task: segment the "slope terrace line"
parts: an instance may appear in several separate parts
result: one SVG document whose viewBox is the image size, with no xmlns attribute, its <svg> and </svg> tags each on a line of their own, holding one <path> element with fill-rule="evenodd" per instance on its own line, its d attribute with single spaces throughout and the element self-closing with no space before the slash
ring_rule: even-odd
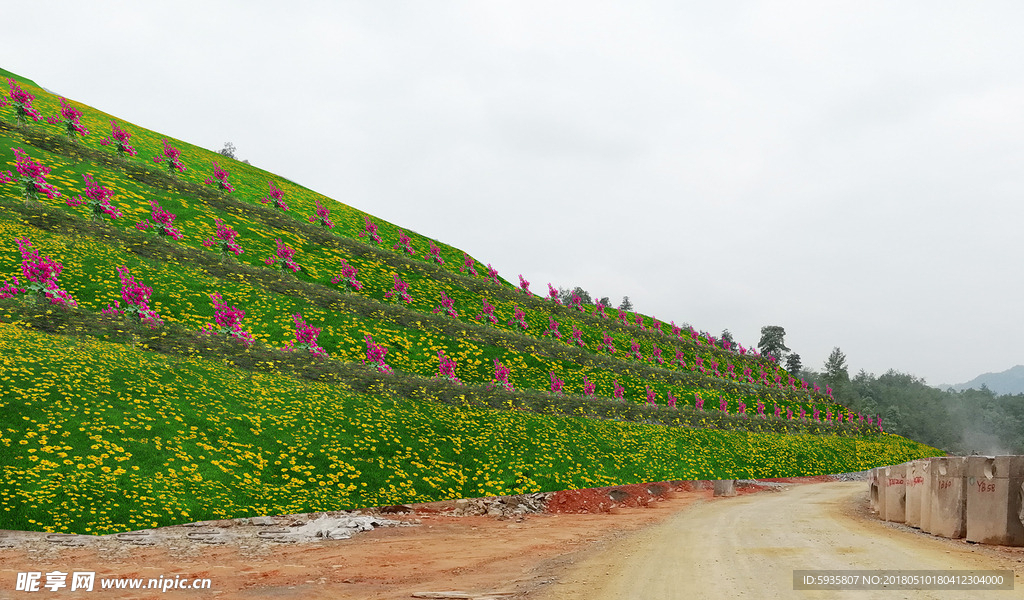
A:
<svg viewBox="0 0 1024 600">
<path fill-rule="evenodd" d="M 644 363 L 630 363 L 543 338 L 535 338 L 516 332 L 419 311 L 396 304 L 386 303 L 351 292 L 342 293 L 315 282 L 302 281 L 292 276 L 238 262 L 222 262 L 209 253 L 111 226 L 105 222 L 92 222 L 62 211 L 55 215 L 52 208 L 34 208 L 18 204 L 9 207 L 24 216 L 27 223 L 41 229 L 66 233 L 73 232 L 87 235 L 105 244 L 122 243 L 126 249 L 142 257 L 164 263 L 194 264 L 210 276 L 225 280 L 241 275 L 249 283 L 274 293 L 303 299 L 321 308 L 347 312 L 408 327 L 415 326 L 451 337 L 494 346 L 521 353 L 538 353 L 550 359 L 571 362 L 584 367 L 607 370 L 618 375 L 634 375 L 668 384 L 695 386 L 705 390 L 735 391 L 760 395 L 769 391 L 761 385 L 727 380 L 696 373 L 664 368 Z"/>
<path fill-rule="evenodd" d="M 265 207 L 231 197 L 211 188 L 171 178 L 164 172 L 105 152 L 85 147 L 57 136 L 43 136 L 30 127 L 20 127 L 0 120 L 0 130 L 17 131 L 28 144 L 47 151 L 80 160 L 85 156 L 109 169 L 118 170 L 140 183 L 155 189 L 165 189 L 192 196 L 211 207 L 235 214 L 255 218 L 267 225 L 286 230 L 298 231 L 317 243 L 347 250 L 357 256 L 377 259 L 398 270 L 412 271 L 445 283 L 456 284 L 479 295 L 486 295 L 522 305 L 537 311 L 558 314 L 566 326 L 573 322 L 588 324 L 652 343 L 668 343 L 671 349 L 689 349 L 696 352 L 698 347 L 690 338 L 674 337 L 666 333 L 642 330 L 632 322 L 625 324 L 616 319 L 603 320 L 591 314 L 556 305 L 539 296 L 534 295 L 526 296 L 506 280 L 502 286 L 496 287 L 489 281 L 462 275 L 432 263 L 407 258 L 403 255 L 365 243 L 350 237 L 330 234 L 301 220 Z M 714 346 L 700 347 L 705 352 L 730 361 L 737 366 L 755 366 L 762 363 L 756 357 L 736 354 Z"/>
</svg>

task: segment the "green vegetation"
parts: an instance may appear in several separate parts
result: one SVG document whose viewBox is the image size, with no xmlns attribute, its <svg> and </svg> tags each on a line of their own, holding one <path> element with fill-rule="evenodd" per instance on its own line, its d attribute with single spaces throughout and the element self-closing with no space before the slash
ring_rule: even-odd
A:
<svg viewBox="0 0 1024 600">
<path fill-rule="evenodd" d="M 69 140 L 62 124 L 42 120 L 16 126 L 12 107 L 0 108 L 0 171 L 15 167 L 15 148 L 52 170 L 46 178 L 63 196 L 23 201 L 21 182 L 0 183 L 0 281 L 24 274 L 16 240 L 29 239 L 34 250 L 62 264 L 58 282 L 76 301 L 74 308 L 32 300 L 26 292 L 0 299 L 0 457 L 0 527 L 99 533 L 211 518 L 319 510 L 656 480 L 799 475 L 856 470 L 938 453 L 936 449 L 880 432 L 824 392 L 798 388 L 777 364 L 713 338 L 659 323 L 655 318 L 594 305 L 562 306 L 519 289 L 455 248 L 386 222 L 227 156 L 167 138 L 186 170 L 179 174 L 151 160 L 165 154 L 165 137 L 121 121 L 139 155 L 125 158 L 98 140 L 110 131 L 110 116 L 72 102 L 91 135 Z M 103 311 L 123 298 L 119 266 L 152 292 L 147 304 L 164 322 L 156 328 Z M 255 340 L 250 346 L 221 334 L 200 333 L 217 318 L 210 295 L 246 312 L 241 325 Z M 86 193 L 85 174 L 113 193 L 110 201 L 123 215 L 112 222 L 63 200 Z M 134 224 L 151 217 L 151 202 L 174 214 L 179 240 L 138 230 Z M 328 358 L 294 350 L 296 314 L 316 329 Z M 218 220 L 235 231 L 242 255 L 223 255 L 203 244 L 215 234 Z M 43 117 L 60 112 L 59 99 L 21 79 Z M 293 249 L 299 272 L 270 269 L 265 259 L 279 255 L 281 243 Z M 387 349 L 388 374 L 366 363 L 368 336 Z M 230 193 L 207 184 L 215 161 L 229 173 Z M 455 360 L 459 384 L 438 377 L 440 354 Z M 510 369 L 510 390 L 494 382 L 498 363 Z M 322 205 L 330 210 L 330 230 L 310 220 Z M 345 280 L 345 267 L 357 269 L 358 291 Z M 400 281 L 408 285 L 409 302 L 392 295 Z M 457 317 L 434 311 L 449 297 Z M 260 202 L 280 189 L 282 202 Z M 773 348 L 785 351 L 780 327 Z M 550 392 L 555 380 L 564 382 L 564 392 Z M 366 234 L 372 222 L 383 241 Z M 443 265 L 427 252 L 436 247 Z"/>
</svg>

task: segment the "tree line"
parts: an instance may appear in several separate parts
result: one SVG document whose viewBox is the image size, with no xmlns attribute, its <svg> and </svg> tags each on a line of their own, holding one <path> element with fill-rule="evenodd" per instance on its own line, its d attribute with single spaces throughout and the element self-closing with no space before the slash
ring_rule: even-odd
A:
<svg viewBox="0 0 1024 600">
<path fill-rule="evenodd" d="M 803 367 L 800 356 L 784 345 L 784 328 L 777 326 L 762 327 L 759 350 L 778 359 L 793 376 L 824 387 L 831 387 L 836 400 L 857 413 L 882 415 L 885 431 L 924 443 L 957 455 L 980 454 L 1024 454 L 1024 394 L 998 395 L 987 388 L 943 391 L 927 385 L 923 379 L 891 369 L 878 377 L 861 369 L 853 378 L 849 376 L 846 356 L 838 347 L 834 348 L 820 370 Z"/>
</svg>

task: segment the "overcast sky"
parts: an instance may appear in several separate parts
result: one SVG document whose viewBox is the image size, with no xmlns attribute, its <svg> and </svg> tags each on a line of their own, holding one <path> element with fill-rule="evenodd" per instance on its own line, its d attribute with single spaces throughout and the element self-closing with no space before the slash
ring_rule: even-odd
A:
<svg viewBox="0 0 1024 600">
<path fill-rule="evenodd" d="M 851 376 L 861 369 L 880 375 L 890 368 L 924 377 L 929 384 L 956 383 L 1024 362 L 1024 9 L 1018 2 L 551 2 L 504 1 L 196 2 L 149 3 L 89 1 L 7 3 L 0 65 L 53 91 L 151 129 L 215 150 L 231 140 L 242 158 L 359 209 L 464 249 L 516 283 L 521 272 L 536 291 L 578 285 L 617 304 L 628 294 L 639 312 L 718 333 L 727 327 L 744 345 L 756 345 L 762 325 L 784 326 L 787 345 L 819 371 L 834 345 L 847 355 Z"/>
</svg>

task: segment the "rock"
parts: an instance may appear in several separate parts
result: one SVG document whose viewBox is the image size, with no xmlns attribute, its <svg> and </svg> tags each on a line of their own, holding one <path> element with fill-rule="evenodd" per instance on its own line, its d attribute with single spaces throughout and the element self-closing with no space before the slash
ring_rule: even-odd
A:
<svg viewBox="0 0 1024 600">
<path fill-rule="evenodd" d="M 406 505 L 395 505 L 391 506 L 387 506 L 380 509 L 380 512 L 384 514 L 406 513 L 410 513 L 414 511 L 413 507 Z"/>
</svg>

